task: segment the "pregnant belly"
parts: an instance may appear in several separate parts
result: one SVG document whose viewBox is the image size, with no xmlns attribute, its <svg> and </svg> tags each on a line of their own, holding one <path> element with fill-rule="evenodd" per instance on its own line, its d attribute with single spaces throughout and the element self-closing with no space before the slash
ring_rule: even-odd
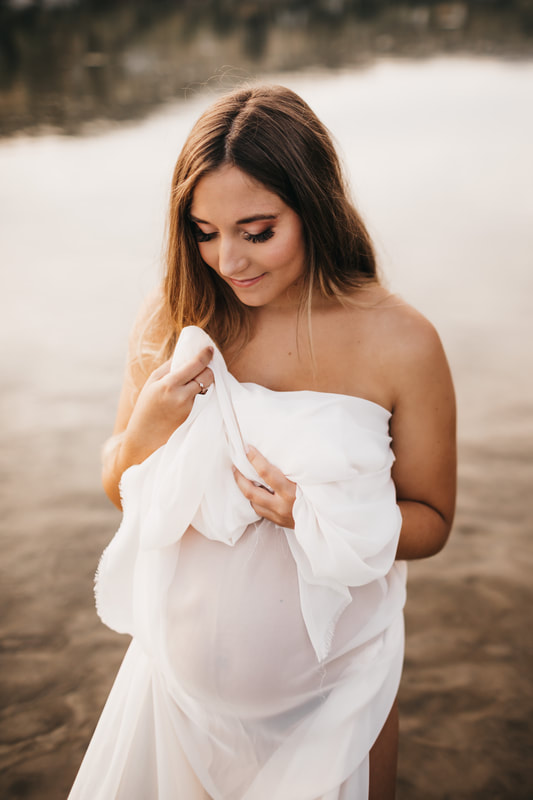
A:
<svg viewBox="0 0 533 800">
<path fill-rule="evenodd" d="M 319 664 L 310 642 L 301 612 L 297 570 L 284 532 L 266 520 L 250 526 L 234 547 L 206 539 L 191 527 L 183 537 L 175 575 L 168 598 L 166 636 L 168 663 L 178 683 L 193 697 L 222 711 L 226 708 L 245 717 L 295 713 L 324 697 L 356 654 L 360 657 L 379 648 L 379 631 L 370 632 L 367 644 L 361 645 L 361 634 L 367 630 L 377 609 L 387 601 L 388 585 L 386 578 L 354 591 L 352 602 L 338 622 L 328 663 Z"/>
<path fill-rule="evenodd" d="M 319 670 L 300 611 L 297 571 L 283 530 L 264 520 L 251 526 L 233 547 L 207 539 L 193 529 L 189 529 L 182 540 L 178 563 L 168 602 L 167 649 L 170 662 L 180 682 L 194 697 L 233 707 L 241 704 L 252 713 L 264 713 L 266 704 L 273 713 L 283 710 L 283 702 L 305 701 L 307 693 L 320 681 Z"/>
</svg>

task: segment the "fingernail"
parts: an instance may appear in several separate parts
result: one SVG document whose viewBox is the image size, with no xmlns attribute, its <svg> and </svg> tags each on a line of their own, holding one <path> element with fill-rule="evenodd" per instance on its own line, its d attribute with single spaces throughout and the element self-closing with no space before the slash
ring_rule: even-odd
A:
<svg viewBox="0 0 533 800">
<path fill-rule="evenodd" d="M 252 446 L 248 444 L 246 444 L 245 447 L 245 451 L 247 455 L 253 455 L 255 452 L 255 448 Z"/>
</svg>

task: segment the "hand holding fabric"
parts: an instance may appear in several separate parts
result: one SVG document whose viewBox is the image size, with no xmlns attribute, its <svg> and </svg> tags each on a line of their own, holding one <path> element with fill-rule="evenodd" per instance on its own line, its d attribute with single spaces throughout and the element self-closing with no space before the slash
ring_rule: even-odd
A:
<svg viewBox="0 0 533 800">
<path fill-rule="evenodd" d="M 122 443 L 121 458 L 123 469 L 143 461 L 156 450 L 167 442 L 173 432 L 186 420 L 190 413 L 197 394 L 204 393 L 206 388 L 213 382 L 213 372 L 208 366 L 213 353 L 213 347 L 204 347 L 199 353 L 175 370 L 171 370 L 171 358 L 152 373 L 141 390 L 127 426 Z"/>
<path fill-rule="evenodd" d="M 256 482 L 247 480 L 237 468 L 233 467 L 234 475 L 236 482 L 243 494 L 250 502 L 252 507 L 257 514 L 284 528 L 294 528 L 294 520 L 292 511 L 296 497 L 296 483 L 290 480 L 276 467 L 269 462 L 256 448 L 249 446 L 247 450 L 247 457 L 264 483 L 258 486 Z"/>
</svg>

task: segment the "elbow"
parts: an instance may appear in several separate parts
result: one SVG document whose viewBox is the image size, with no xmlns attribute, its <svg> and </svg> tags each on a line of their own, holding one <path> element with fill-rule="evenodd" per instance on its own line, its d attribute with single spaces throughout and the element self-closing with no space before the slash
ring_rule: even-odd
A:
<svg viewBox="0 0 533 800">
<path fill-rule="evenodd" d="M 438 516 L 440 523 L 439 527 L 435 534 L 435 551 L 430 555 L 435 555 L 441 552 L 447 543 L 452 530 L 455 513 L 455 503 L 454 501 L 448 513 L 444 513 L 435 508 L 433 509 Z"/>
<path fill-rule="evenodd" d="M 447 542 L 452 528 L 453 515 L 447 516 L 432 506 L 425 503 L 409 500 L 400 500 L 398 504 L 402 514 L 403 521 L 396 558 L 403 560 L 414 560 L 426 558 L 436 555 L 443 549 Z"/>
<path fill-rule="evenodd" d="M 105 461 L 102 468 L 101 479 L 103 488 L 110 501 L 122 512 L 122 506 L 119 487 L 115 476 L 106 464 Z"/>
<path fill-rule="evenodd" d="M 436 533 L 431 542 L 429 551 L 426 556 L 430 557 L 439 554 L 444 548 L 448 541 L 452 526 L 451 524 L 444 523 L 441 530 Z"/>
<path fill-rule="evenodd" d="M 427 550 L 422 557 L 430 557 L 439 554 L 444 548 L 448 541 L 452 529 L 454 514 L 454 508 L 447 514 L 433 506 L 428 506 L 430 517 L 427 521 L 428 527 Z"/>
<path fill-rule="evenodd" d="M 122 506 L 119 489 L 115 482 L 112 482 L 106 474 L 104 470 L 102 473 L 102 485 L 107 496 L 112 503 L 116 506 L 118 510 L 122 511 Z"/>
<path fill-rule="evenodd" d="M 103 446 L 102 455 L 102 467 L 101 478 L 103 487 L 106 494 L 112 503 L 122 512 L 122 506 L 119 487 L 120 476 L 121 474 L 117 467 L 117 458 L 122 443 L 123 433 L 110 437 Z"/>
</svg>

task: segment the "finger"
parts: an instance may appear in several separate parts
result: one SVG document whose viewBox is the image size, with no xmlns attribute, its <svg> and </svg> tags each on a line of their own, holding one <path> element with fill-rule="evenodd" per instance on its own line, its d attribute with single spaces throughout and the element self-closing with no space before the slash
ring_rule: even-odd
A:
<svg viewBox="0 0 533 800">
<path fill-rule="evenodd" d="M 234 477 L 242 493 L 258 516 L 266 518 L 278 525 L 289 528 L 294 528 L 294 520 L 292 512 L 293 505 L 293 501 L 279 495 L 271 493 L 264 487 L 258 487 L 254 482 L 247 479 L 242 475 L 237 468 L 233 466 Z"/>
<path fill-rule="evenodd" d="M 256 488 L 252 482 L 246 478 L 242 474 L 234 465 L 232 468 L 235 480 L 239 488 L 243 494 L 247 499 L 251 501 L 253 496 L 253 490 Z"/>
<path fill-rule="evenodd" d="M 271 492 L 265 486 L 259 486 L 254 482 L 248 479 L 234 466 L 232 467 L 235 479 L 241 491 L 250 502 L 255 503 L 261 502 L 262 497 L 264 497 L 265 493 L 271 496 Z"/>
<path fill-rule="evenodd" d="M 204 388 L 208 388 L 214 381 L 214 375 L 211 369 L 207 367 L 198 374 L 194 376 L 193 380 L 203 384 Z"/>
<path fill-rule="evenodd" d="M 247 457 L 264 483 L 271 487 L 274 492 L 279 493 L 287 493 L 292 494 L 293 482 L 288 479 L 278 468 L 273 465 L 253 446 L 248 446 L 247 451 Z"/>
<path fill-rule="evenodd" d="M 214 382 L 214 375 L 212 371 L 209 367 L 201 368 L 201 369 L 186 382 L 182 372 L 171 373 L 166 378 L 168 387 L 172 390 L 186 390 L 186 395 L 192 397 L 198 394 L 206 394 L 208 389 Z"/>
<path fill-rule="evenodd" d="M 186 384 L 190 382 L 195 377 L 205 369 L 210 362 L 213 355 L 213 347 L 206 347 L 198 353 L 198 355 L 178 368 L 173 374 L 175 377 L 177 383 Z"/>
<path fill-rule="evenodd" d="M 205 395 L 208 389 L 214 381 L 214 377 L 212 371 L 208 368 L 207 368 L 195 376 L 186 384 L 184 388 L 191 391 L 194 395 L 198 394 Z"/>
<path fill-rule="evenodd" d="M 246 499 L 248 499 L 254 508 L 260 508 L 264 511 L 267 511 L 269 515 L 275 512 L 279 503 L 285 504 L 286 501 L 277 496 L 267 486 L 259 485 L 254 481 L 249 481 L 235 466 L 232 467 L 236 482 Z"/>
</svg>

